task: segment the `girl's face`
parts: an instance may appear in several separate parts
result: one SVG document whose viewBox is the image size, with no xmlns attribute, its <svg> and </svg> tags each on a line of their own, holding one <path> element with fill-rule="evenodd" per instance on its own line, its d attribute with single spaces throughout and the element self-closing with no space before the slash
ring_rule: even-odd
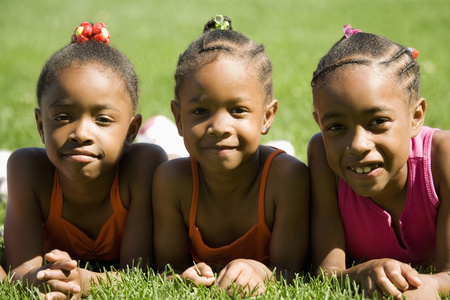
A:
<svg viewBox="0 0 450 300">
<path fill-rule="evenodd" d="M 114 169 L 120 158 L 125 143 L 132 143 L 134 136 L 134 131 L 140 127 L 140 116 L 133 117 L 130 98 L 119 76 L 112 72 L 107 72 L 96 64 L 90 64 L 81 66 L 70 66 L 62 70 L 52 84 L 46 89 L 41 98 L 40 109 L 36 109 L 36 120 L 38 129 L 50 160 L 63 175 L 74 178 L 94 178 L 106 171 Z"/>
<path fill-rule="evenodd" d="M 335 74 L 329 76 L 325 83 L 319 87 L 314 89 L 313 95 L 315 109 L 314 116 L 321 130 L 329 164 L 333 171 L 350 185 L 354 191 L 363 196 L 372 197 L 387 195 L 401 191 L 405 185 L 407 177 L 407 161 L 410 149 L 410 139 L 418 133 L 425 108 L 423 104 L 410 105 L 406 94 L 394 81 L 387 79 L 372 67 L 361 65 L 340 67 Z"/>
<path fill-rule="evenodd" d="M 221 58 L 203 67 L 183 82 L 178 95 L 178 101 L 172 101 L 172 110 L 180 133 L 184 138 L 184 142 L 189 153 L 202 164 L 202 168 L 209 168 L 216 171 L 231 170 L 236 168 L 254 154 L 258 149 L 261 133 L 266 133 L 271 124 L 277 108 L 277 100 L 272 100 L 267 106 L 264 101 L 265 96 L 253 71 L 249 70 L 248 66 L 242 62 L 226 58 Z"/>
</svg>

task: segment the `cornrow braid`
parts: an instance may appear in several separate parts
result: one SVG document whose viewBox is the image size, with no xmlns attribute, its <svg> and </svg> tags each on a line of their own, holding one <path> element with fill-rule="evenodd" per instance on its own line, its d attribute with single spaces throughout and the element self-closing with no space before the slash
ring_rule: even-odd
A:
<svg viewBox="0 0 450 300">
<path fill-rule="evenodd" d="M 355 64 L 371 65 L 378 68 L 399 82 L 402 87 L 408 92 L 410 101 L 418 99 L 420 80 L 420 68 L 417 62 L 413 58 L 408 49 L 384 37 L 369 33 L 360 32 L 352 35 L 348 38 L 344 37 L 334 44 L 327 54 L 321 58 L 317 67 L 313 74 L 311 85 L 313 89 L 325 83 L 332 72 L 341 66 Z"/>
<path fill-rule="evenodd" d="M 223 21 L 227 21 L 229 25 L 228 29 L 216 29 L 215 18 L 208 21 L 204 27 L 203 34 L 189 45 L 189 46 L 179 57 L 176 71 L 174 75 L 175 81 L 175 98 L 178 102 L 178 94 L 185 79 L 206 65 L 215 61 L 221 57 L 229 57 L 241 60 L 254 70 L 258 77 L 259 82 L 265 94 L 265 100 L 267 104 L 273 97 L 272 74 L 272 64 L 265 51 L 264 46 L 256 43 L 241 33 L 232 30 L 231 19 L 225 16 Z"/>
</svg>

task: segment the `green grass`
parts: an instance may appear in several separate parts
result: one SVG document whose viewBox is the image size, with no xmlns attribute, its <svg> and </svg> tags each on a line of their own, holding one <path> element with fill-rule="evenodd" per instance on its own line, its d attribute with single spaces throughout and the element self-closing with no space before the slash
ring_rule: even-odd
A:
<svg viewBox="0 0 450 300">
<path fill-rule="evenodd" d="M 135 65 L 141 84 L 140 111 L 145 119 L 160 113 L 171 118 L 169 102 L 173 97 L 173 75 L 178 56 L 201 32 L 203 24 L 218 12 L 232 17 L 234 28 L 265 46 L 274 66 L 274 81 L 275 95 L 280 102 L 280 107 L 271 131 L 263 140 L 286 139 L 294 144 L 298 159 L 306 161 L 306 147 L 309 139 L 318 129 L 312 117 L 312 100 L 309 82 L 319 59 L 342 34 L 342 25 L 348 23 L 365 31 L 381 34 L 399 43 L 417 48 L 420 52 L 418 61 L 421 65 L 421 93 L 428 101 L 426 125 L 450 129 L 450 91 L 447 86 L 450 79 L 450 63 L 449 54 L 450 2 L 446 0 L 411 1 L 401 0 L 361 0 L 357 1 L 339 0 L 188 0 L 134 0 L 127 1 L 111 0 L 85 1 L 24 0 L 14 1 L 0 0 L 0 92 L 1 96 L 0 123 L 0 147 L 12 150 L 22 147 L 42 146 L 36 129 L 33 110 L 36 106 L 35 89 L 37 78 L 44 62 L 51 54 L 68 43 L 75 26 L 84 21 L 104 21 L 112 33 L 112 44 L 124 52 Z M 93 291 L 92 299 L 144 298 L 228 298 L 225 294 L 215 289 L 200 288 L 163 281 L 157 276 L 132 271 L 123 275 L 123 283 L 115 282 L 101 286 Z M 302 276 L 293 285 L 275 284 L 269 287 L 267 295 L 259 298 L 362 299 L 360 295 L 350 283 L 311 281 Z M 37 298 L 35 291 L 7 282 L 0 284 L 1 298 L 14 299 Z M 0 206 L 0 224 L 3 224 L 4 206 Z"/>
<path fill-rule="evenodd" d="M 284 280 L 267 285 L 267 289 L 265 294 L 251 297 L 248 293 L 240 294 L 236 292 L 229 294 L 215 286 L 208 288 L 201 286 L 197 286 L 178 280 L 164 280 L 161 276 L 155 275 L 152 271 L 144 272 L 138 269 L 133 269 L 119 273 L 121 274 L 121 280 L 110 278 L 96 286 L 91 291 L 91 295 L 86 299 L 239 299 L 243 298 L 252 299 L 328 299 L 333 300 L 368 299 L 373 298 L 365 298 L 358 290 L 358 286 L 352 283 L 348 280 L 340 282 L 335 278 L 318 279 L 305 276 L 298 276 L 292 284 L 286 284 Z M 18 283 L 4 282 L 0 284 L 0 288 L 2 299 L 39 299 L 39 291 L 35 288 L 28 288 Z"/>
</svg>

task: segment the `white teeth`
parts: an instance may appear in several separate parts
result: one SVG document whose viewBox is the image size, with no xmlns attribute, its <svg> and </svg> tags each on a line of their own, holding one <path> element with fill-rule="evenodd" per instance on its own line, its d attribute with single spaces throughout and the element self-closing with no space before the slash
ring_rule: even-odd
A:
<svg viewBox="0 0 450 300">
<path fill-rule="evenodd" d="M 358 173 L 358 174 L 369 173 L 372 169 L 372 167 L 368 166 L 364 166 L 366 167 L 352 167 L 352 170 Z"/>
</svg>

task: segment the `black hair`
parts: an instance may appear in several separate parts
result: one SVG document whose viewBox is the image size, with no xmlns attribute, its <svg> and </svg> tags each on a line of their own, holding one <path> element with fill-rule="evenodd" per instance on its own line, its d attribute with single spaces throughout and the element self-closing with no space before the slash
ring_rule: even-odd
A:
<svg viewBox="0 0 450 300">
<path fill-rule="evenodd" d="M 204 66 L 216 60 L 221 56 L 230 57 L 240 59 L 248 64 L 248 67 L 253 69 L 258 76 L 259 81 L 265 94 L 265 103 L 268 103 L 273 97 L 272 72 L 272 64 L 265 51 L 264 46 L 256 43 L 241 33 L 233 31 L 230 18 L 224 16 L 223 18 L 229 25 L 227 29 L 216 29 L 216 23 L 215 18 L 208 21 L 204 27 L 203 34 L 193 42 L 189 46 L 179 57 L 175 74 L 175 98 L 178 102 L 178 93 L 184 80 L 193 73 L 199 70 Z"/>
<path fill-rule="evenodd" d="M 327 78 L 337 69 L 342 66 L 354 64 L 359 64 L 376 66 L 397 81 L 409 94 L 409 100 L 417 100 L 419 95 L 420 75 L 420 68 L 417 62 L 413 59 L 412 55 L 408 49 L 384 37 L 374 34 L 361 32 L 354 34 L 348 38 L 344 37 L 334 44 L 327 54 L 319 61 L 317 68 L 314 72 L 311 84 L 313 89 L 318 87 L 322 84 L 326 84 Z"/>
<path fill-rule="evenodd" d="M 61 70 L 67 67 L 75 65 L 79 66 L 91 63 L 98 63 L 100 67 L 107 71 L 111 71 L 118 75 L 123 81 L 124 87 L 129 94 L 132 104 L 132 112 L 135 113 L 138 106 L 139 91 L 138 84 L 138 79 L 133 65 L 125 55 L 117 49 L 109 45 L 96 41 L 87 41 L 83 43 L 72 43 L 66 46 L 55 53 L 48 59 L 43 68 L 39 77 L 37 85 L 37 94 L 38 104 L 40 105 L 42 95 L 45 91 L 53 82 Z"/>
</svg>

